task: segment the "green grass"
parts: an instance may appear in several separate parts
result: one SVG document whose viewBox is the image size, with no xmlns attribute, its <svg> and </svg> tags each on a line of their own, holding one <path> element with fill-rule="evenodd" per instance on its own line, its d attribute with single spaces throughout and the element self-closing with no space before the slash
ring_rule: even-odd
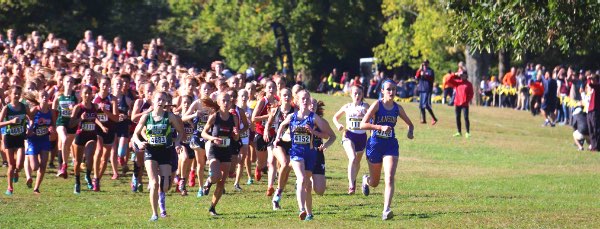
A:
<svg viewBox="0 0 600 229">
<path fill-rule="evenodd" d="M 411 141 L 404 138 L 399 138 L 401 155 L 396 178 L 396 189 L 393 207 L 396 216 L 392 221 L 381 222 L 383 184 L 373 189 L 369 198 L 361 195 L 347 196 L 346 158 L 339 141 L 326 152 L 327 172 L 327 190 L 324 196 L 314 196 L 315 221 L 309 222 L 298 222 L 293 186 L 289 185 L 282 201 L 283 211 L 272 211 L 269 197 L 263 196 L 266 188 L 264 180 L 251 186 L 243 185 L 243 193 L 234 192 L 230 181 L 226 187 L 228 192 L 222 199 L 217 209 L 221 216 L 212 219 L 207 211 L 210 201 L 209 197 L 195 198 L 196 187 L 190 189 L 191 196 L 182 197 L 175 193 L 168 194 L 167 204 L 170 217 L 153 223 L 147 221 L 151 213 L 147 193 L 130 193 L 128 183 L 130 179 L 124 178 L 114 181 L 105 178 L 102 192 L 94 193 L 84 188 L 80 196 L 72 195 L 73 181 L 54 178 L 55 170 L 50 170 L 41 190 L 43 195 L 37 196 L 25 187 L 23 178 L 17 183 L 13 197 L 0 196 L 0 228 L 43 227 L 61 228 L 168 227 L 192 227 L 307 228 L 313 227 L 336 228 L 380 227 L 385 228 L 440 227 L 444 228 L 489 227 L 527 228 L 532 227 L 575 227 L 579 228 L 598 227 L 600 213 L 599 188 L 600 157 L 595 153 L 577 151 L 571 142 L 571 127 L 541 128 L 542 119 L 526 112 L 494 108 L 472 107 L 470 115 L 473 136 L 469 139 L 451 137 L 456 131 L 453 108 L 435 104 L 434 109 L 440 120 L 436 126 L 415 124 L 415 139 Z M 333 113 L 350 98 L 319 95 L 313 95 L 326 103 L 326 117 L 329 121 Z M 412 103 L 403 105 L 413 122 L 418 123 L 419 119 L 417 105 Z M 0 186 L 6 186 L 5 168 L 1 168 Z M 399 136 L 405 136 L 406 127 L 399 124 Z M 360 175 L 367 171 L 367 163 L 363 159 Z M 294 183 L 293 174 L 289 184 Z"/>
</svg>

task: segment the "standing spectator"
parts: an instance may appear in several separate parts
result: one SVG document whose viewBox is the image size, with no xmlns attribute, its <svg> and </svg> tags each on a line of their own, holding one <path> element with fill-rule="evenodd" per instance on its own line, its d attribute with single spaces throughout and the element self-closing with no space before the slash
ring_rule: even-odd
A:
<svg viewBox="0 0 600 229">
<path fill-rule="evenodd" d="M 459 76 L 461 78 L 454 77 L 450 79 L 449 83 L 455 90 L 455 99 L 454 103 L 455 107 L 455 112 L 457 128 L 457 133 L 453 136 L 458 137 L 462 136 L 461 123 L 461 112 L 464 116 L 466 133 L 465 137 L 470 138 L 469 106 L 474 94 L 472 83 L 468 81 L 468 76 L 466 72 L 462 72 Z"/>
<path fill-rule="evenodd" d="M 91 30 L 86 30 L 84 33 L 84 38 L 83 40 L 87 46 L 91 48 L 96 46 L 95 39 L 94 41 L 93 35 Z"/>
<path fill-rule="evenodd" d="M 490 84 L 491 82 L 487 79 L 489 78 L 485 78 L 481 80 L 480 87 L 480 94 L 482 95 L 483 99 L 482 98 L 483 106 L 490 106 L 493 99 L 493 97 L 492 88 Z"/>
<path fill-rule="evenodd" d="M 516 71 L 515 67 L 511 67 L 511 70 L 505 74 L 503 78 L 502 77 L 502 82 L 503 86 L 510 88 L 514 88 L 516 85 Z M 506 107 L 513 108 L 515 104 L 515 100 L 514 96 L 510 95 L 507 95 L 503 97 L 502 105 Z"/>
<path fill-rule="evenodd" d="M 500 86 L 500 83 L 497 77 L 493 76 L 491 76 L 489 84 L 491 90 L 494 91 Z M 497 93 L 493 93 L 493 97 L 492 99 L 493 103 L 492 106 L 499 107 L 500 105 L 499 97 L 499 93 L 495 92 Z"/>
<path fill-rule="evenodd" d="M 594 151 L 598 151 L 598 144 L 600 140 L 600 111 L 599 113 L 600 105 L 600 98 L 598 93 L 600 92 L 599 76 L 596 74 L 590 74 L 588 77 L 587 90 L 589 97 L 589 101 L 587 117 L 588 126 L 589 130 L 590 142 L 590 150 Z"/>
<path fill-rule="evenodd" d="M 444 75 L 442 83 L 443 92 L 442 103 L 451 106 L 453 105 L 454 91 L 454 89 L 448 83 L 448 82 L 453 76 L 451 71 L 449 70 L 447 74 L 445 75 Z M 458 71 L 457 74 L 459 74 Z M 450 97 L 449 99 L 447 98 Z"/>
<path fill-rule="evenodd" d="M 586 113 L 584 113 L 582 107 L 579 105 L 574 109 L 573 114 L 573 119 L 572 126 L 574 131 L 573 134 L 573 138 L 575 143 L 578 148 L 579 152 L 584 150 L 584 144 L 586 140 L 590 145 L 590 139 Z"/>
<path fill-rule="evenodd" d="M 435 125 L 437 123 L 437 119 L 435 116 L 431 107 L 431 95 L 432 91 L 433 83 L 435 77 L 433 69 L 429 68 L 429 61 L 425 60 L 421 66 L 417 71 L 415 77 L 419 83 L 418 84 L 417 89 L 419 93 L 420 99 L 421 124 L 426 124 L 426 117 L 425 110 L 427 110 L 432 117 L 432 125 Z"/>
<path fill-rule="evenodd" d="M 527 79 L 526 75 L 523 73 L 523 69 L 519 68 L 518 70 L 517 68 L 517 78 L 516 76 L 517 83 L 518 95 L 517 104 L 515 109 L 518 110 L 526 110 L 528 106 L 529 88 L 528 89 Z"/>
<path fill-rule="evenodd" d="M 557 83 L 555 79 L 553 79 L 547 70 L 542 81 L 544 87 L 544 91 L 542 99 L 542 104 L 541 108 L 544 115 L 546 119 L 543 125 L 544 126 L 550 125 L 551 127 L 555 127 L 555 113 L 558 100 L 556 92 L 557 90 Z"/>
<path fill-rule="evenodd" d="M 541 81 L 542 79 L 542 75 L 541 71 L 536 73 L 538 74 L 537 75 L 535 79 L 531 81 L 529 85 L 530 89 L 531 96 L 529 106 L 530 104 L 530 110 L 533 116 L 534 116 L 540 113 L 541 101 L 541 99 L 544 93 L 544 87 Z"/>
<path fill-rule="evenodd" d="M 564 125 L 569 123 L 569 109 L 568 105 L 564 102 L 565 100 L 569 95 L 571 84 L 570 86 L 571 82 L 567 79 L 574 73 L 573 69 L 569 67 L 569 68 L 566 74 L 562 72 L 563 73 L 558 75 L 557 83 L 557 87 L 558 89 L 557 93 L 560 97 L 560 102 L 561 100 L 562 104 L 559 104 L 557 122 L 558 122 L 562 125 Z"/>
</svg>

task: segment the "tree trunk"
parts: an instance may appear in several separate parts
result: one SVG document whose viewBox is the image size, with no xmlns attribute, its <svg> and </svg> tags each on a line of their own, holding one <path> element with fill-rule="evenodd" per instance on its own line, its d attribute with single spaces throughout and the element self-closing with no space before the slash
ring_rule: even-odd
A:
<svg viewBox="0 0 600 229">
<path fill-rule="evenodd" d="M 501 50 L 499 51 L 498 52 L 498 79 L 502 82 L 503 77 L 506 72 L 508 72 L 509 67 L 510 63 L 510 55 L 507 50 Z"/>
<path fill-rule="evenodd" d="M 483 53 L 480 51 L 475 50 L 471 50 L 470 46 L 466 46 L 465 51 L 465 59 L 468 75 L 468 79 L 473 85 L 475 104 L 477 105 L 481 104 L 482 100 L 481 94 L 479 92 L 479 86 L 482 78 L 488 74 L 489 63 L 486 63 L 486 59 L 487 53 Z"/>
</svg>

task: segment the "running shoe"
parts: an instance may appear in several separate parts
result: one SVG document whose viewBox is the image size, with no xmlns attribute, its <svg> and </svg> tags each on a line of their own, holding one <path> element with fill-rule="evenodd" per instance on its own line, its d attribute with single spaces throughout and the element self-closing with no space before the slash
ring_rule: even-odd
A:
<svg viewBox="0 0 600 229">
<path fill-rule="evenodd" d="M 193 187 L 195 187 L 196 181 L 196 174 L 195 170 L 190 170 L 190 172 L 188 176 L 188 186 Z"/>
<path fill-rule="evenodd" d="M 269 187 L 266 192 L 266 196 L 272 196 L 274 194 L 275 190 L 273 187 Z"/>
<path fill-rule="evenodd" d="M 384 211 L 382 215 L 382 220 L 388 220 L 393 218 L 393 216 L 394 216 L 392 211 L 390 210 L 386 210 L 388 211 Z"/>
<path fill-rule="evenodd" d="M 13 179 L 13 183 L 17 183 L 19 179 L 19 173 L 15 170 L 13 174 L 13 178 L 11 179 Z"/>
<path fill-rule="evenodd" d="M 113 173 L 113 177 L 112 175 L 111 180 L 116 180 L 120 177 L 119 176 L 116 172 L 114 175 Z"/>
<path fill-rule="evenodd" d="M 8 167 L 8 162 L 7 161 L 3 161 L 2 163 L 2 167 Z"/>
<path fill-rule="evenodd" d="M 248 185 L 252 185 L 254 182 L 254 180 L 252 179 L 248 179 L 247 184 Z"/>
<path fill-rule="evenodd" d="M 301 220 L 305 220 L 307 215 L 307 212 L 305 211 L 301 211 L 299 214 L 300 221 Z"/>
<path fill-rule="evenodd" d="M 138 180 L 137 187 L 138 192 L 143 192 L 143 182 L 139 182 Z"/>
<path fill-rule="evenodd" d="M 62 164 L 60 167 L 60 168 L 56 176 L 59 177 L 63 177 L 65 179 L 67 178 L 67 174 L 66 169 L 67 171 L 67 166 L 66 164 Z"/>
<path fill-rule="evenodd" d="M 149 221 L 154 222 L 158 220 L 158 216 L 156 215 L 152 215 Z"/>
<path fill-rule="evenodd" d="M 280 204 L 281 197 L 279 195 L 275 195 L 273 198 L 272 202 L 273 208 L 273 210 L 277 210 L 281 209 Z"/>
<path fill-rule="evenodd" d="M 95 193 L 96 192 L 100 191 L 100 184 L 99 179 L 95 178 L 93 178 L 92 181 L 92 189 Z"/>
<path fill-rule="evenodd" d="M 185 185 L 185 180 L 180 180 L 177 188 L 178 189 L 182 196 L 187 196 L 187 191 Z"/>
<path fill-rule="evenodd" d="M 462 135 L 460 134 L 462 133 L 458 132 L 454 134 L 453 137 L 459 137 Z"/>
<path fill-rule="evenodd" d="M 210 192 L 210 187 L 211 189 L 212 184 L 207 181 L 206 181 L 203 187 L 202 188 L 203 194 L 204 196 L 208 196 Z"/>
<path fill-rule="evenodd" d="M 254 176 L 255 176 L 256 181 L 260 181 L 261 180 L 262 174 L 259 168 L 257 167 L 255 170 Z"/>
<path fill-rule="evenodd" d="M 218 216 L 218 215 L 214 207 L 211 207 L 209 210 L 209 214 L 212 216 Z"/>
<path fill-rule="evenodd" d="M 56 167 L 54 163 L 49 163 L 48 166 L 48 168 L 53 169 L 57 168 Z"/>
<path fill-rule="evenodd" d="M 175 184 L 179 184 L 180 183 L 180 179 L 179 175 L 176 175 L 173 181 Z"/>
<path fill-rule="evenodd" d="M 242 191 L 242 189 L 239 184 L 235 184 L 234 187 L 235 191 L 239 191 L 238 192 Z"/>
<path fill-rule="evenodd" d="M 200 188 L 197 193 L 197 197 L 199 198 L 203 196 L 203 190 L 204 189 Z"/>
<path fill-rule="evenodd" d="M 305 221 L 312 221 L 314 217 L 312 214 L 308 214 L 305 219 Z"/>
<path fill-rule="evenodd" d="M 32 188 L 33 179 L 32 178 L 28 178 L 26 182 L 26 184 L 28 188 Z"/>
<path fill-rule="evenodd" d="M 348 192 L 349 195 L 353 195 L 355 192 L 355 187 L 349 187 Z"/>
<path fill-rule="evenodd" d="M 365 196 L 368 196 L 370 193 L 368 182 L 368 175 L 363 175 L 362 182 L 362 191 Z"/>
<path fill-rule="evenodd" d="M 13 194 L 13 189 L 7 189 L 5 193 L 5 195 L 10 196 L 14 195 Z"/>
<path fill-rule="evenodd" d="M 80 194 L 80 189 L 81 191 L 80 184 L 75 184 L 74 189 L 74 194 Z"/>
<path fill-rule="evenodd" d="M 468 139 L 472 136 L 471 135 L 470 133 L 466 133 L 465 137 Z"/>
<path fill-rule="evenodd" d="M 161 218 L 166 218 L 168 216 L 166 211 L 162 211 L 160 215 Z"/>
<path fill-rule="evenodd" d="M 92 179 L 87 175 L 85 175 L 84 178 L 85 182 L 86 181 L 88 189 L 93 189 Z"/>
<path fill-rule="evenodd" d="M 435 119 L 432 119 L 432 121 L 431 125 L 434 126 L 437 122 L 439 120 Z"/>
<path fill-rule="evenodd" d="M 41 194 L 39 190 L 40 189 L 34 189 L 33 193 L 34 191 L 34 194 Z"/>
<path fill-rule="evenodd" d="M 137 192 L 137 179 L 132 177 L 131 184 L 130 183 L 131 188 L 132 193 L 133 192 Z"/>
<path fill-rule="evenodd" d="M 185 190 L 181 190 L 181 196 L 187 196 L 188 195 L 188 191 L 184 189 Z"/>
</svg>

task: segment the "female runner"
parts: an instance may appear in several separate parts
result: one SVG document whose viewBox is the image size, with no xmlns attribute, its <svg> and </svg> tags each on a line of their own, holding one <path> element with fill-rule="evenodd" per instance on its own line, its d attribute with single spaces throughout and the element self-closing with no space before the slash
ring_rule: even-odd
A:
<svg viewBox="0 0 600 229">
<path fill-rule="evenodd" d="M 183 119 L 184 121 L 191 117 L 196 127 L 191 138 L 190 147 L 194 150 L 196 162 L 196 173 L 199 184 L 203 184 L 204 178 L 204 170 L 206 163 L 206 141 L 201 135 L 208 121 L 208 118 L 212 110 L 210 107 L 206 107 L 202 102 L 202 100 L 211 98 L 209 97 L 213 90 L 213 84 L 205 82 L 201 84 L 201 93 L 200 97 L 201 99 L 194 101 L 190 107 L 187 111 Z M 197 198 L 203 196 L 202 188 L 200 188 L 197 194 Z"/>
<path fill-rule="evenodd" d="M 232 105 L 230 95 L 226 93 L 220 93 L 217 97 L 217 103 L 211 100 L 202 100 L 205 106 L 213 108 L 216 112 L 210 115 L 207 123 L 202 133 L 202 137 L 213 144 L 209 149 L 207 155 L 209 162 L 209 175 L 203 187 L 203 195 L 208 195 L 212 185 L 216 183 L 217 185 L 213 195 L 209 212 L 213 216 L 218 215 L 216 211 L 216 206 L 222 195 L 231 162 L 232 152 L 234 143 L 239 140 L 238 130 L 237 126 L 239 126 L 238 120 L 233 117 L 229 112 Z"/>
<path fill-rule="evenodd" d="M 311 180 L 313 189 L 317 195 L 323 195 L 325 191 L 326 187 L 325 170 L 325 165 L 324 148 L 323 139 L 316 135 L 314 137 L 313 148 L 316 152 L 317 156 L 316 159 L 316 163 L 312 172 L 313 172 Z M 310 110 L 322 118 L 324 114 L 324 108 L 323 110 L 324 103 L 313 98 L 312 97 L 311 102 Z M 320 132 L 319 128 L 314 129 L 318 132 Z"/>
<path fill-rule="evenodd" d="M 183 122 L 183 126 L 186 137 L 182 139 L 182 149 L 179 153 L 179 160 L 177 168 L 178 174 L 180 178 L 178 182 L 178 189 L 182 196 L 187 196 L 186 180 L 186 176 L 190 169 L 192 163 L 195 157 L 195 153 L 190 147 L 191 138 L 193 135 L 194 130 L 196 128 L 193 122 L 189 119 L 184 121 Z M 182 104 L 178 110 L 183 111 L 187 111 L 192 103 L 193 98 L 189 94 L 184 96 L 180 96 L 178 100 Z M 181 113 L 178 115 L 182 115 Z"/>
<path fill-rule="evenodd" d="M 27 118 L 31 116 L 30 112 L 25 104 L 21 102 L 22 89 L 20 86 L 12 85 L 9 94 L 10 98 L 10 102 L 4 107 L 0 113 L 0 120 L 4 120 L 0 123 L 0 127 L 5 127 L 4 144 L 4 153 L 8 161 L 7 180 L 7 191 L 4 193 L 9 196 L 13 194 L 13 183 L 18 182 L 18 176 L 19 170 L 22 166 L 24 161 L 24 155 L 19 154 L 18 151 L 24 149 L 25 135 L 25 130 L 27 122 Z"/>
<path fill-rule="evenodd" d="M 108 130 L 97 118 L 98 109 L 97 105 L 92 103 L 92 89 L 90 86 L 84 85 L 81 90 L 81 94 L 82 102 L 76 105 L 73 110 L 69 125 L 72 127 L 77 127 L 75 140 L 74 141 L 74 167 L 75 181 L 74 194 L 80 194 L 80 167 L 84 152 L 85 152 L 87 170 L 85 178 L 89 189 L 93 189 L 95 183 L 90 179 L 91 171 L 93 167 L 94 154 L 98 132 L 97 127 L 107 134 Z"/>
<path fill-rule="evenodd" d="M 383 221 L 393 218 L 393 213 L 390 209 L 395 186 L 394 182 L 399 153 L 399 147 L 394 128 L 396 124 L 398 115 L 407 125 L 408 128 L 407 139 L 413 139 L 413 124 L 400 104 L 394 103 L 393 98 L 396 93 L 396 85 L 392 80 L 386 80 L 382 86 L 382 99 L 371 105 L 360 124 L 361 129 L 366 130 L 373 130 L 373 135 L 369 138 L 366 148 L 366 154 L 368 161 L 370 175 L 364 175 L 362 181 L 362 191 L 365 196 L 369 196 L 369 186 L 378 187 L 379 183 L 382 166 L 383 165 L 385 176 L 384 209 L 382 216 Z M 373 125 L 368 121 L 373 119 Z"/>
<path fill-rule="evenodd" d="M 267 149 L 270 142 L 269 136 L 274 136 L 274 129 L 265 125 L 269 115 L 270 108 L 276 104 L 276 99 L 274 95 L 275 89 L 275 83 L 271 81 L 266 83 L 265 92 L 265 96 L 259 100 L 253 112 L 252 120 L 255 124 L 256 134 L 255 138 L 257 155 L 257 165 L 255 171 L 255 180 L 260 181 L 262 175 L 261 172 L 266 163 L 268 158 Z M 271 196 L 274 191 L 272 178 L 269 178 L 267 192 L 267 196 Z M 272 159 L 268 162 L 269 170 L 275 170 Z"/>
<path fill-rule="evenodd" d="M 278 129 L 274 144 L 278 145 L 284 130 L 289 126 L 292 143 L 290 150 L 290 158 L 293 170 L 297 177 L 296 190 L 296 195 L 300 211 L 299 216 L 300 220 L 313 220 L 312 207 L 312 188 L 310 180 L 312 175 L 312 171 L 316 163 L 316 152 L 313 148 L 313 137 L 316 136 L 329 139 L 322 146 L 324 151 L 335 141 L 336 137 L 326 121 L 309 110 L 311 103 L 310 95 L 307 91 L 303 90 L 298 93 L 298 97 L 296 102 L 299 110 L 293 114 L 287 116 Z M 324 132 L 315 131 L 315 127 L 320 129 Z"/>
<path fill-rule="evenodd" d="M 349 185 L 348 194 L 354 194 L 355 192 L 356 177 L 360 168 L 360 163 L 366 144 L 367 136 L 366 131 L 360 129 L 360 124 L 368 108 L 368 104 L 363 101 L 363 89 L 359 86 L 352 86 L 351 92 L 352 102 L 342 106 L 338 112 L 333 117 L 333 122 L 338 131 L 342 131 L 346 128 L 342 139 L 342 143 L 348 159 L 348 169 L 347 173 Z M 345 113 L 346 115 L 346 127 L 338 122 L 339 118 Z"/>
<path fill-rule="evenodd" d="M 72 144 L 75 136 L 76 128 L 71 128 L 69 125 L 74 107 L 78 102 L 74 89 L 74 79 L 70 76 L 65 76 L 63 79 L 63 85 L 61 94 L 55 97 L 52 106 L 52 110 L 58 111 L 58 116 L 56 120 L 56 131 L 59 137 L 58 146 L 60 150 L 59 163 L 62 163 L 58 171 L 57 176 L 63 177 L 65 180 L 68 176 L 67 166 L 72 150 Z"/>
<path fill-rule="evenodd" d="M 170 147 L 174 146 L 179 152 L 181 149 L 180 141 L 185 135 L 183 128 L 177 120 L 174 114 L 165 111 L 165 107 L 168 97 L 166 92 L 157 92 L 152 96 L 153 102 L 153 107 L 152 112 L 143 115 L 140 119 L 136 128 L 132 139 L 138 147 L 140 149 L 144 150 L 144 157 L 146 170 L 150 180 L 149 184 L 150 190 L 149 196 L 153 214 L 149 221 L 154 221 L 158 220 L 158 207 L 160 207 L 161 213 L 161 217 L 167 217 L 165 192 L 170 185 L 172 169 L 171 166 L 171 151 Z M 173 142 L 172 135 L 173 127 L 177 133 L 177 137 Z M 142 140 L 138 137 L 143 133 Z"/>
<path fill-rule="evenodd" d="M 255 138 L 256 134 L 255 129 L 255 124 L 251 122 L 250 123 L 249 138 L 248 153 L 246 158 L 245 165 L 247 173 L 249 180 L 247 181 L 247 185 L 251 185 L 254 181 L 253 177 L 251 173 L 252 163 L 257 161 L 256 152 L 256 147 Z M 248 101 L 246 102 L 247 108 L 248 117 L 251 118 L 253 111 L 256 106 L 257 102 L 256 95 L 256 85 L 250 82 L 246 84 L 245 89 L 248 93 Z"/>
<path fill-rule="evenodd" d="M 39 189 L 45 173 L 51 144 L 49 136 L 50 132 L 54 132 L 53 124 L 55 123 L 56 116 L 50 108 L 49 102 L 49 96 L 47 92 L 43 90 L 40 91 L 35 93 L 30 93 L 28 97 L 29 102 L 36 105 L 31 111 L 32 116 L 32 122 L 27 131 L 27 146 L 26 157 L 29 162 L 29 166 L 26 166 L 27 184 L 30 188 L 33 181 L 31 177 L 31 171 L 37 171 L 36 180 L 33 193 L 40 194 Z"/>
<path fill-rule="evenodd" d="M 119 114 L 118 117 L 118 121 L 115 126 L 116 140 L 118 141 L 114 144 L 111 159 L 111 163 L 113 166 L 117 164 L 122 167 L 122 174 L 125 175 L 129 169 L 127 165 L 128 151 L 130 133 L 129 131 L 131 123 L 130 116 L 133 104 L 133 100 L 127 95 L 130 94 L 129 79 L 129 75 L 122 75 L 113 81 L 113 90 L 112 96 L 116 99 L 117 109 Z M 113 175 L 113 179 L 116 179 L 118 176 Z"/>
<path fill-rule="evenodd" d="M 239 184 L 247 157 L 248 157 L 249 145 L 250 141 L 249 137 L 250 129 L 250 123 L 249 118 L 251 113 L 247 105 L 248 97 L 248 93 L 245 89 L 241 89 L 238 94 L 238 97 L 236 101 L 235 112 L 238 119 L 238 123 L 240 123 L 240 137 L 241 145 L 235 167 L 235 175 L 234 188 L 237 192 L 242 190 Z M 249 166 L 245 168 L 249 180 L 252 179 L 250 170 Z"/>
<path fill-rule="evenodd" d="M 119 122 L 119 116 L 117 108 L 117 100 L 108 93 L 111 85 L 110 79 L 107 77 L 102 77 L 99 81 L 99 90 L 94 99 L 93 103 L 98 105 L 97 119 L 109 130 L 106 132 L 98 130 L 98 138 L 94 162 L 94 174 L 95 178 L 93 181 L 93 191 L 100 191 L 100 181 L 106 169 L 107 163 L 108 162 L 116 135 L 115 130 L 115 123 Z M 113 173 L 113 178 L 118 177 L 118 167 L 116 163 L 112 163 Z"/>
<path fill-rule="evenodd" d="M 273 154 L 279 164 L 278 177 L 278 186 L 272 200 L 273 210 L 277 210 L 280 209 L 280 202 L 282 193 L 287 183 L 290 170 L 291 172 L 289 153 L 292 144 L 289 130 L 286 130 L 278 143 L 275 147 L 274 145 Z M 272 112 L 267 121 L 267 126 L 271 126 L 272 123 L 276 123 L 276 125 L 285 119 L 288 115 L 292 114 L 296 111 L 292 105 L 292 95 L 290 89 L 285 88 L 280 91 L 280 105 Z"/>
<path fill-rule="evenodd" d="M 152 94 L 154 93 L 155 87 L 153 83 L 147 82 L 142 86 L 142 90 L 140 94 L 140 98 L 135 101 L 132 111 L 131 118 L 132 122 L 137 126 L 141 117 L 151 112 L 152 110 Z M 143 172 L 142 169 L 144 165 L 144 150 L 138 148 L 136 144 L 132 144 L 135 154 L 135 162 L 133 166 L 133 171 L 131 184 L 131 188 L 132 192 L 143 191 L 143 187 L 142 176 Z"/>
</svg>

